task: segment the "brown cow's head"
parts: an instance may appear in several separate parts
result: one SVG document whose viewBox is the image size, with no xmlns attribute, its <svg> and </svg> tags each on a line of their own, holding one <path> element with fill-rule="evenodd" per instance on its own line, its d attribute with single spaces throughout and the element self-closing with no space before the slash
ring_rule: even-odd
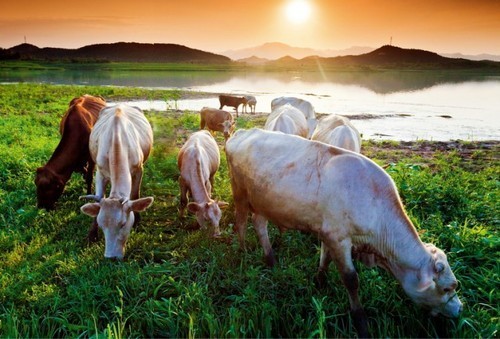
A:
<svg viewBox="0 0 500 339">
<path fill-rule="evenodd" d="M 432 315 L 436 315 L 441 314 L 448 317 L 457 317 L 462 310 L 462 304 L 456 293 L 457 281 L 450 267 L 445 254 L 443 251 L 431 244 L 425 244 L 426 250 L 430 255 L 431 260 L 423 264 L 419 271 L 414 274 L 408 274 L 403 284 L 404 289 L 414 302 L 430 309 Z"/>
<path fill-rule="evenodd" d="M 81 211 L 90 216 L 96 218 L 97 223 L 104 233 L 105 241 L 105 252 L 104 256 L 107 258 L 123 259 L 125 251 L 125 246 L 135 219 L 133 212 L 141 212 L 148 208 L 153 202 L 153 196 L 130 201 L 122 199 L 110 198 L 104 198 L 95 203 L 87 203 L 81 207 Z"/>
<path fill-rule="evenodd" d="M 44 208 L 48 210 L 54 210 L 56 202 L 62 194 L 64 190 L 65 184 L 63 178 L 48 168 L 44 167 L 39 167 L 36 172 L 35 184 L 37 188 L 37 202 L 38 208 Z"/>
<path fill-rule="evenodd" d="M 235 126 L 235 122 L 234 121 L 226 120 L 222 123 L 219 124 L 222 126 L 223 130 L 224 137 L 226 141 L 231 136 L 234 131 Z"/>
</svg>

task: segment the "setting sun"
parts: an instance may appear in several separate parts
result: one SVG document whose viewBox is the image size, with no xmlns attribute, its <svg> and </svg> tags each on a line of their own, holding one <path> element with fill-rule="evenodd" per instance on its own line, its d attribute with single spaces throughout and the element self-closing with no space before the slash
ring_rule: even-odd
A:
<svg viewBox="0 0 500 339">
<path fill-rule="evenodd" d="M 306 0 L 291 0 L 286 6 L 286 15 L 289 21 L 293 23 L 298 24 L 302 23 L 308 20 L 311 14 L 311 7 L 310 3 Z"/>
</svg>

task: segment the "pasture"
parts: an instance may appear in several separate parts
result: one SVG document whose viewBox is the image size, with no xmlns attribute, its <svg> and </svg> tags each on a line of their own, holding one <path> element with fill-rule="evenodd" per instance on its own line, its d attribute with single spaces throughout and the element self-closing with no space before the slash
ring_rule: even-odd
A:
<svg viewBox="0 0 500 339">
<path fill-rule="evenodd" d="M 154 150 L 145 166 L 141 196 L 154 196 L 155 202 L 142 216 L 142 222 L 131 232 L 124 262 L 104 260 L 103 236 L 98 243 L 88 244 L 86 238 L 92 220 L 80 212 L 80 196 L 86 192 L 82 176 L 74 173 L 54 211 L 37 210 L 34 177 L 36 168 L 46 163 L 59 141 L 59 122 L 72 98 L 84 94 L 100 95 L 109 101 L 140 99 L 177 100 L 179 92 L 130 88 L 19 84 L 0 87 L 0 337 L 323 337 L 352 337 L 356 334 L 350 318 L 347 294 L 334 267 L 329 268 L 329 287 L 318 290 L 313 281 L 319 258 L 320 242 L 316 236 L 295 231 L 280 234 L 274 226 L 268 227 L 278 262 L 274 269 L 268 269 L 262 259 L 262 250 L 251 225 L 247 234 L 247 252 L 241 252 L 233 230 L 234 212 L 225 154 L 222 150 L 223 135 L 216 135 L 221 149 L 221 167 L 215 178 L 213 196 L 230 203 L 221 220 L 222 237 L 211 239 L 212 229 L 197 230 L 193 216 L 178 219 L 179 191 L 176 155 L 189 134 L 199 129 L 199 114 L 195 112 L 145 112 L 154 129 Z M 445 251 L 459 283 L 458 292 L 465 308 L 459 319 L 431 318 L 426 311 L 413 304 L 393 277 L 381 269 L 368 269 L 357 263 L 360 280 L 360 297 L 368 315 L 371 336 L 379 337 L 498 337 L 500 309 L 499 214 L 500 167 L 498 142 L 483 143 L 457 142 L 449 144 L 427 142 L 405 143 L 364 141 L 361 151 L 385 168 L 395 181 L 410 217 L 424 242 L 431 242 Z M 241 114 L 236 121 L 236 128 L 262 127 L 266 117 Z"/>
</svg>

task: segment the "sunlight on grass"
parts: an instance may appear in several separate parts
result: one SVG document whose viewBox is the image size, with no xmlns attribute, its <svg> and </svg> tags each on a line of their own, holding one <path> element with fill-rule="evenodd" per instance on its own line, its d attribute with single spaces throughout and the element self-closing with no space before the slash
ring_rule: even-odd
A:
<svg viewBox="0 0 500 339">
<path fill-rule="evenodd" d="M 199 115 L 195 112 L 145 112 L 154 129 L 155 144 L 150 159 L 146 162 L 142 194 L 155 196 L 154 206 L 143 213 L 141 223 L 132 230 L 124 263 L 104 260 L 103 236 L 97 243 L 89 244 L 85 238 L 92 221 L 80 212 L 82 202 L 77 198 L 85 191 L 81 174 L 73 174 L 55 210 L 50 212 L 36 209 L 34 178 L 35 170 L 48 160 L 59 140 L 59 121 L 72 97 L 87 93 L 104 96 L 107 100 L 134 99 L 165 100 L 182 94 L 159 90 L 80 86 L 19 85 L 0 85 L 0 252 L 0 337 L 7 337 L 307 337 L 354 337 L 355 333 L 349 314 L 349 297 L 333 264 L 328 273 L 329 285 L 321 290 L 314 283 L 319 257 L 319 241 L 317 236 L 292 231 L 281 234 L 275 226 L 269 226 L 270 238 L 277 255 L 277 266 L 271 270 L 263 263 L 262 250 L 253 227 L 249 224 L 245 251 L 240 250 L 234 231 L 233 202 L 225 153 L 221 151 L 221 166 L 216 175 L 213 196 L 230 203 L 221 219 L 222 238 L 214 239 L 210 229 L 200 230 L 193 226 L 195 219 L 191 214 L 181 221 L 178 217 L 179 196 L 177 152 L 189 134 L 199 129 Z M 425 157 L 398 149 L 396 142 L 364 142 L 362 150 L 386 169 L 396 182 L 407 210 L 423 241 L 432 242 L 444 249 L 459 282 L 458 292 L 464 303 L 464 312 L 459 319 L 430 318 L 427 312 L 413 304 L 393 277 L 384 271 L 356 264 L 360 277 L 360 296 L 369 317 L 371 334 L 376 337 L 497 337 L 498 331 L 500 265 L 497 258 L 500 244 L 498 229 L 499 163 L 490 150 L 476 152 L 465 160 L 459 152 L 435 152 Z M 238 129 L 264 125 L 265 118 L 242 115 L 237 120 Z M 224 137 L 217 135 L 216 139 L 222 151 Z"/>
</svg>

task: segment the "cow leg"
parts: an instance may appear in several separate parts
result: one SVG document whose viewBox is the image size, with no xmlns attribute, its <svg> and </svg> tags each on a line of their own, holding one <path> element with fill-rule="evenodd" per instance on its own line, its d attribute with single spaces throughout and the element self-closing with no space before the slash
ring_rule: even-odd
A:
<svg viewBox="0 0 500 339">
<path fill-rule="evenodd" d="M 267 227 L 268 221 L 264 216 L 254 213 L 252 217 L 253 224 L 258 236 L 259 240 L 264 251 L 264 255 L 267 266 L 272 267 L 275 265 L 275 258 L 273 250 L 269 239 Z"/>
<path fill-rule="evenodd" d="M 247 225 L 246 226 L 249 210 L 247 202 L 242 203 L 235 199 L 235 232 L 238 232 L 238 237 L 241 250 L 245 250 L 245 240 Z"/>
<path fill-rule="evenodd" d="M 105 189 L 107 182 L 107 181 L 103 175 L 101 174 L 99 170 L 97 170 L 96 175 L 95 185 L 96 187 L 96 196 L 100 197 L 98 198 L 103 198 L 105 195 Z"/>
<path fill-rule="evenodd" d="M 334 261 L 340 273 L 342 281 L 348 292 L 352 318 L 359 337 L 369 337 L 367 317 L 361 304 L 358 297 L 359 283 L 359 279 L 353 263 L 351 251 L 352 245 L 350 239 L 346 239 L 338 241 L 331 237 L 324 239 L 325 244 L 324 244 L 332 255 Z"/>
<path fill-rule="evenodd" d="M 96 219 L 97 218 L 93 218 L 93 221 L 88 234 L 87 239 L 89 243 L 97 242 L 99 233 L 98 230 L 98 225 Z"/>
<path fill-rule="evenodd" d="M 84 176 L 87 188 L 87 194 L 91 194 L 92 192 L 92 186 L 93 174 L 95 167 L 95 163 L 91 160 L 88 161 L 87 171 Z"/>
<path fill-rule="evenodd" d="M 368 320 L 362 306 L 358 296 L 359 284 L 358 274 L 352 260 L 352 243 L 350 239 L 343 234 L 330 231 L 322 234 L 322 239 L 325 247 L 331 255 L 331 257 L 338 269 L 344 285 L 347 290 L 349 297 L 349 302 L 351 306 L 351 315 L 357 332 L 359 337 L 368 337 Z"/>
<path fill-rule="evenodd" d="M 180 207 L 179 214 L 180 218 L 184 218 L 185 209 L 187 205 L 188 201 L 187 195 L 188 191 L 188 188 L 186 183 L 184 179 L 180 176 L 179 176 L 180 196 Z"/>
<path fill-rule="evenodd" d="M 325 288 L 327 285 L 327 275 L 328 267 L 332 259 L 330 254 L 327 248 L 323 242 L 321 242 L 320 259 L 320 261 L 318 271 L 316 278 L 316 281 L 317 287 L 321 288 Z"/>
<path fill-rule="evenodd" d="M 142 167 L 136 171 L 132 176 L 131 199 L 131 200 L 135 200 L 140 198 L 140 189 L 142 181 L 143 172 L 143 168 Z M 140 223 L 141 217 L 139 212 L 138 212 L 133 212 L 135 217 L 134 222 L 134 226 L 135 226 Z"/>
</svg>

